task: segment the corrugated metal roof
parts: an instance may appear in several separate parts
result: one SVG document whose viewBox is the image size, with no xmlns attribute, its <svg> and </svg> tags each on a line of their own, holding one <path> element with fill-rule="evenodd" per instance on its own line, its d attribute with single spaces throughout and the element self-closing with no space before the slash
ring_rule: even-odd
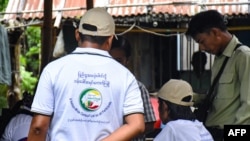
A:
<svg viewBox="0 0 250 141">
<path fill-rule="evenodd" d="M 94 4 L 94 7 L 107 7 L 109 13 L 110 13 L 114 16 L 128 16 L 149 13 L 147 12 L 159 13 L 163 13 L 187 15 L 192 15 L 196 13 L 204 8 L 207 9 L 216 9 L 225 14 L 239 14 L 239 13 L 243 14 L 248 13 L 249 6 L 247 5 L 249 4 L 248 0 L 198 0 L 194 1 L 172 0 L 93 0 Z M 40 19 L 43 18 L 44 0 L 9 0 L 7 8 L 5 12 L 4 19 L 8 20 L 9 19 L 16 19 L 17 17 L 25 19 L 32 19 L 36 18 Z M 58 10 L 62 12 L 62 18 L 73 18 L 80 17 L 86 10 L 86 1 L 82 0 L 53 0 L 53 18 L 55 18 L 58 12 Z"/>
<path fill-rule="evenodd" d="M 194 1 L 186 0 L 135 0 L 130 3 L 129 4 L 129 0 L 120 0 L 122 1 L 115 0 L 111 0 L 111 5 L 118 5 L 123 3 L 123 6 L 128 5 L 135 5 L 137 6 L 127 7 L 117 7 L 108 9 L 111 14 L 116 16 L 121 15 L 134 15 L 147 13 L 151 4 L 152 12 L 157 13 L 164 13 L 186 15 L 192 15 L 203 9 L 216 9 L 223 13 L 224 14 L 243 13 L 247 13 L 248 11 L 248 0 L 198 0 Z"/>
</svg>

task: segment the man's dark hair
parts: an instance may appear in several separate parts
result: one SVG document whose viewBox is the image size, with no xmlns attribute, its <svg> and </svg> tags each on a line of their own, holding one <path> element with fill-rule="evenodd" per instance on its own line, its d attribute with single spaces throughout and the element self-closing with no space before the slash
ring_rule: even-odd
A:
<svg viewBox="0 0 250 141">
<path fill-rule="evenodd" d="M 208 11 L 203 11 L 193 16 L 191 20 L 188 25 L 188 30 L 187 28 L 186 35 L 189 36 L 194 37 L 199 33 L 209 32 L 211 28 L 217 28 L 221 30 L 222 31 L 226 31 L 227 29 L 226 22 L 223 15 L 221 15 L 218 11 L 214 10 L 206 10 Z"/>
<path fill-rule="evenodd" d="M 164 102 L 168 105 L 168 109 L 169 111 L 168 115 L 171 121 L 172 120 L 176 120 L 181 119 L 194 121 L 196 118 L 193 112 L 192 111 L 190 106 L 186 106 L 178 105 L 162 99 L 160 97 L 159 99 L 159 105 L 160 107 L 163 103 Z M 186 101 L 190 101 L 190 99 L 186 99 Z M 185 99 L 182 100 L 185 101 Z"/>
<path fill-rule="evenodd" d="M 122 49 L 125 53 L 127 58 L 129 58 L 131 55 L 131 46 L 129 41 L 125 38 L 121 36 L 117 36 L 117 40 L 116 38 L 113 38 L 111 49 L 111 50 L 117 48 Z"/>
<path fill-rule="evenodd" d="M 98 36 L 84 35 L 80 33 L 79 34 L 80 38 L 82 42 L 84 41 L 88 41 L 94 43 L 98 43 L 96 44 L 101 45 L 111 36 Z"/>
</svg>

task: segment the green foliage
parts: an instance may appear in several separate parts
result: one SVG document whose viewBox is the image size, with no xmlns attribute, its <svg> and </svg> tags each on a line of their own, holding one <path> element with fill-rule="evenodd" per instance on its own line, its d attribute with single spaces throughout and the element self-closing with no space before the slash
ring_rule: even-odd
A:
<svg viewBox="0 0 250 141">
<path fill-rule="evenodd" d="M 6 96 L 7 92 L 8 86 L 3 84 L 0 84 L 0 109 L 3 108 L 7 108 L 7 104 L 8 105 Z"/>
<path fill-rule="evenodd" d="M 8 103 L 7 100 L 6 95 L 5 97 L 1 96 L 0 97 L 0 109 L 5 108 L 7 108 Z"/>
<path fill-rule="evenodd" d="M 31 27 L 27 27 L 26 32 L 25 30 L 26 33 L 29 47 L 36 47 L 40 48 L 41 44 L 40 39 L 41 41 L 41 32 L 40 27 L 34 26 L 29 26 Z"/>
<path fill-rule="evenodd" d="M 20 70 L 21 74 L 22 84 L 21 82 L 21 87 L 22 93 L 25 91 L 30 92 L 28 93 L 34 94 L 34 90 L 37 82 L 37 77 L 34 77 L 32 72 L 26 71 L 24 67 L 25 66 L 21 66 Z"/>
<path fill-rule="evenodd" d="M 22 81 L 21 84 L 21 88 L 22 92 L 26 91 L 32 93 L 30 94 L 34 94 L 35 87 L 38 80 L 39 70 L 39 65 L 40 61 L 39 58 L 41 42 L 41 32 L 40 27 L 28 27 L 25 32 L 26 36 L 27 34 L 27 39 L 28 47 L 26 50 L 22 51 L 22 53 L 20 56 L 20 61 L 21 67 L 20 65 L 21 77 Z"/>
<path fill-rule="evenodd" d="M 0 12 L 6 11 L 4 10 L 6 9 L 8 2 L 8 0 L 1 0 L 0 3 Z"/>
</svg>

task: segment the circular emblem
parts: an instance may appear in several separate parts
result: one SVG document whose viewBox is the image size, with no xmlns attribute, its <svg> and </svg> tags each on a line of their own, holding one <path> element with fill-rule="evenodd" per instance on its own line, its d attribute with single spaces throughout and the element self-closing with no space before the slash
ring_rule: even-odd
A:
<svg viewBox="0 0 250 141">
<path fill-rule="evenodd" d="M 80 101 L 81 107 L 85 110 L 90 111 L 94 111 L 98 109 L 99 109 L 100 106 L 102 102 L 102 99 L 101 94 L 98 90 L 90 88 L 85 90 L 81 93 L 80 97 Z"/>
</svg>

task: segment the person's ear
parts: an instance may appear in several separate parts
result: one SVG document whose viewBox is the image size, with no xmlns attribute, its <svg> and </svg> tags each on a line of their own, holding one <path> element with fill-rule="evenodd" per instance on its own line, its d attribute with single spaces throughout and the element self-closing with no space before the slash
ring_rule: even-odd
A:
<svg viewBox="0 0 250 141">
<path fill-rule="evenodd" d="M 221 37 L 219 35 L 221 34 L 221 30 L 217 28 L 211 28 L 210 33 L 211 34 L 215 36 L 216 37 Z"/>
<path fill-rule="evenodd" d="M 111 49 L 112 41 L 114 36 L 110 36 L 107 40 L 104 46 L 104 50 L 109 51 Z"/>
<path fill-rule="evenodd" d="M 166 102 L 161 103 L 164 105 L 162 105 L 164 110 L 165 111 L 169 111 L 168 106 Z"/>
<path fill-rule="evenodd" d="M 129 67 L 130 65 L 131 59 L 130 58 L 132 57 L 128 57 L 128 59 L 126 56 L 126 66 Z"/>
</svg>

